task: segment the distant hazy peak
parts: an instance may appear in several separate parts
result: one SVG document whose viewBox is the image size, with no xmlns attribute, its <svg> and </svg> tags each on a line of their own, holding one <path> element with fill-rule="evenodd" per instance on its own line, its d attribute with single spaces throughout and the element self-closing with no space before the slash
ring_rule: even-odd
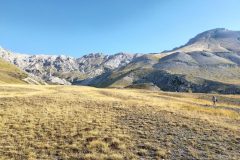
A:
<svg viewBox="0 0 240 160">
<path fill-rule="evenodd" d="M 191 39 L 190 40 L 187 44 L 191 44 L 200 40 L 203 40 L 212 39 L 210 38 L 215 39 L 232 38 L 239 38 L 240 34 L 240 32 L 238 31 L 233 31 L 223 28 L 219 28 L 215 29 L 209 30 L 199 34 L 195 37 Z"/>
<path fill-rule="evenodd" d="M 185 52 L 200 51 L 219 52 L 240 52 L 240 31 L 233 31 L 223 28 L 217 28 L 215 29 L 209 30 L 201 33 L 196 36 L 188 41 L 188 43 L 180 47 L 174 49 L 168 52 L 174 53 L 172 52 Z"/>
</svg>

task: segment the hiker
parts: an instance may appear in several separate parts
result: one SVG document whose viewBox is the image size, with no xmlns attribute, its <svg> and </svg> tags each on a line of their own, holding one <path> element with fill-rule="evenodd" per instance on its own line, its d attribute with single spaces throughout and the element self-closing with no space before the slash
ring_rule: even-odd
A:
<svg viewBox="0 0 240 160">
<path fill-rule="evenodd" d="M 215 106 L 217 101 L 218 101 L 216 96 L 213 96 L 212 99 L 213 105 Z"/>
</svg>

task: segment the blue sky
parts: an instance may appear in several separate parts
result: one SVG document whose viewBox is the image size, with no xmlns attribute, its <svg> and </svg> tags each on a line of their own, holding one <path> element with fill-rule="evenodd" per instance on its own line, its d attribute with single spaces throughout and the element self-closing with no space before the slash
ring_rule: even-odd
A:
<svg viewBox="0 0 240 160">
<path fill-rule="evenodd" d="M 160 52 L 164 50 L 168 50 L 186 43 L 190 38 L 203 31 L 215 28 L 227 28 L 233 30 L 240 30 L 240 0 L 0 0 L 1 7 L 0 12 L 0 46 L 19 53 L 40 54 L 64 54 L 76 57 L 79 57 L 85 54 L 99 52 L 110 54 L 121 52 L 136 53 L 147 53 Z"/>
</svg>

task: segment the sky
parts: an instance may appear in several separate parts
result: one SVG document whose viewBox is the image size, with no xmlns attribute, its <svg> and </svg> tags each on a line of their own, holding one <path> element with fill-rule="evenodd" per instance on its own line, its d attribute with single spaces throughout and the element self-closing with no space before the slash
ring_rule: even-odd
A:
<svg viewBox="0 0 240 160">
<path fill-rule="evenodd" d="M 77 57 L 91 53 L 98 53 L 113 54 L 121 52 L 134 53 L 157 53 L 177 47 L 184 44 L 191 38 L 197 34 L 210 29 L 219 28 L 226 28 L 232 30 L 240 30 L 240 0 L 0 0 L 0 46 L 9 50 L 20 53 L 33 54 L 51 54 L 58 55 L 62 54 Z"/>
</svg>

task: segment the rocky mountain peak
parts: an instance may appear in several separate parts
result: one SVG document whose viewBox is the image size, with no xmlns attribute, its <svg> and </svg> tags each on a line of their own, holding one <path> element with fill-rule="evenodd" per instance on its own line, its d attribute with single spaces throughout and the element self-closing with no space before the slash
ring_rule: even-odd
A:
<svg viewBox="0 0 240 160">
<path fill-rule="evenodd" d="M 170 51 L 168 51 L 168 53 L 181 52 L 203 51 L 214 52 L 240 52 L 240 31 L 233 31 L 223 28 L 219 28 L 215 29 L 209 30 L 199 34 L 193 38 L 189 40 L 186 44 L 180 47 L 174 49 Z"/>
<path fill-rule="evenodd" d="M 227 39 L 238 40 L 239 37 L 240 39 L 240 32 L 234 31 L 229 30 L 224 28 L 218 28 L 216 29 L 215 29 L 207 31 L 204 32 L 199 34 L 195 37 L 190 40 L 187 44 L 188 45 L 204 40 L 207 41 L 211 39 L 220 40 Z"/>
<path fill-rule="evenodd" d="M 86 55 L 85 55 L 81 58 L 96 58 L 102 57 L 106 56 L 102 53 L 91 53 Z"/>
<path fill-rule="evenodd" d="M 110 71 L 123 66 L 131 62 L 134 58 L 138 56 L 137 54 L 131 54 L 119 53 L 112 55 L 105 55 L 102 53 L 93 53 L 83 56 L 79 58 L 74 58 L 69 56 L 61 55 L 35 55 L 17 54 L 6 50 L 0 47 L 0 58 L 12 63 L 29 73 L 30 73 L 50 83 L 68 84 L 74 80 L 94 77 L 106 72 Z"/>
</svg>

